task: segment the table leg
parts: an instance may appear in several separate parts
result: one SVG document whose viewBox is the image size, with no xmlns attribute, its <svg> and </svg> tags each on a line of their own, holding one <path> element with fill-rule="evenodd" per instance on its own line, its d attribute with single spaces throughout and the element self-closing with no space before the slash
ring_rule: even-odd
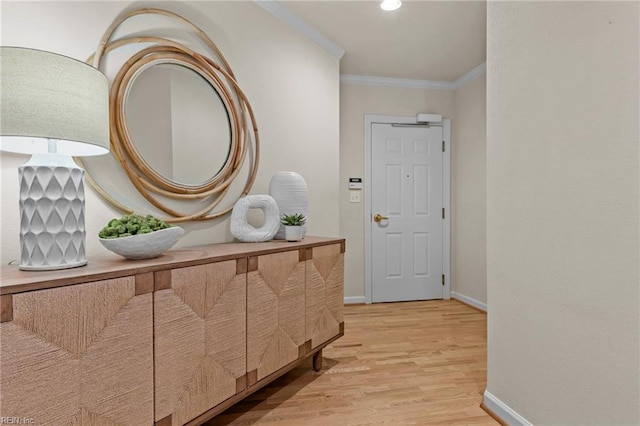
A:
<svg viewBox="0 0 640 426">
<path fill-rule="evenodd" d="M 317 372 L 321 370 L 322 368 L 322 360 L 323 362 L 322 355 L 322 350 L 317 351 L 313 356 L 312 362 L 313 370 Z"/>
</svg>

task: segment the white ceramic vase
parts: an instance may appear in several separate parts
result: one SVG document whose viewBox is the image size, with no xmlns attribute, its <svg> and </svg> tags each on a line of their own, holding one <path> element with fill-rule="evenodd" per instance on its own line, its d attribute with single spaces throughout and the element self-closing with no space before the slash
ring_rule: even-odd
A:
<svg viewBox="0 0 640 426">
<path fill-rule="evenodd" d="M 306 182 L 302 176 L 296 172 L 286 171 L 278 171 L 272 178 L 269 185 L 269 195 L 275 199 L 278 206 L 280 216 L 301 213 L 307 219 L 305 225 L 301 226 L 302 230 L 302 237 L 306 236 L 307 226 L 309 222 L 308 211 L 308 192 Z M 284 225 L 280 225 L 280 227 L 274 239 L 286 239 Z"/>
</svg>

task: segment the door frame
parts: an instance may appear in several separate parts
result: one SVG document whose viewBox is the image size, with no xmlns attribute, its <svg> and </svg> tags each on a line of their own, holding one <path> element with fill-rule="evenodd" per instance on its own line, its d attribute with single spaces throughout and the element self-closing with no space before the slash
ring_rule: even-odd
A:
<svg viewBox="0 0 640 426">
<path fill-rule="evenodd" d="M 364 196 L 365 200 L 364 211 L 364 238 L 365 268 L 365 303 L 372 304 L 372 255 L 371 244 L 372 240 L 371 231 L 372 215 L 371 200 L 372 148 L 371 150 L 372 128 L 373 123 L 390 124 L 396 123 L 403 124 L 418 124 L 416 116 L 365 114 L 364 127 L 364 163 L 365 169 L 364 184 Z M 443 272 L 445 276 L 445 284 L 443 288 L 443 299 L 447 300 L 451 298 L 450 249 L 450 233 L 451 213 L 450 202 L 451 128 L 451 119 L 443 118 L 441 123 L 434 123 L 442 126 L 445 149 L 443 156 L 443 206 L 445 210 L 445 218 L 443 222 Z"/>
</svg>

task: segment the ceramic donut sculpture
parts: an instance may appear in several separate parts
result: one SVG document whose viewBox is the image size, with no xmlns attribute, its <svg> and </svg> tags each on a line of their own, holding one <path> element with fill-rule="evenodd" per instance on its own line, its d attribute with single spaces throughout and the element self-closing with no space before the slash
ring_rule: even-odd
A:
<svg viewBox="0 0 640 426">
<path fill-rule="evenodd" d="M 280 227 L 279 209 L 275 199 L 268 195 L 247 195 L 236 202 L 233 208 L 231 216 L 231 233 L 234 237 L 243 242 L 259 242 L 271 240 L 276 234 Z M 264 223 L 260 228 L 256 228 L 248 223 L 248 211 L 252 208 L 257 208 L 263 210 Z"/>
</svg>

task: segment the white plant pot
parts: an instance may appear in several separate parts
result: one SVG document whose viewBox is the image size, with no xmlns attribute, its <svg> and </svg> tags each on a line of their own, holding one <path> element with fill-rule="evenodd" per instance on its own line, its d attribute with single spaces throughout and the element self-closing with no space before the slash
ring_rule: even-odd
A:
<svg viewBox="0 0 640 426">
<path fill-rule="evenodd" d="M 300 241 L 303 239 L 304 235 L 304 231 L 305 231 L 302 226 L 284 226 L 285 232 L 285 239 L 288 241 L 293 242 Z"/>
</svg>

